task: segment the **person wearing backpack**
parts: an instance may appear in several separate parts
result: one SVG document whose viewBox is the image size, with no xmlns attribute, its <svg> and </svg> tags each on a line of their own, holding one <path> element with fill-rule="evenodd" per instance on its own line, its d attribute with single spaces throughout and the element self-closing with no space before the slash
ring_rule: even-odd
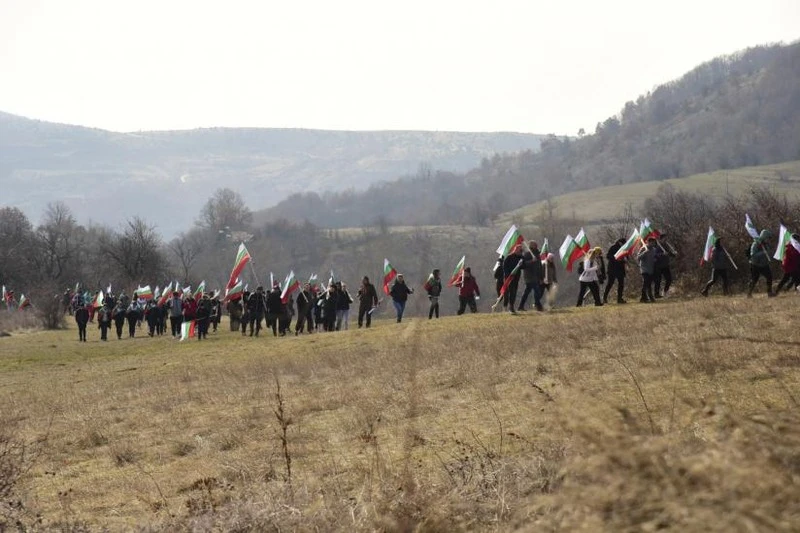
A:
<svg viewBox="0 0 800 533">
<path fill-rule="evenodd" d="M 583 260 L 579 266 L 580 275 L 579 276 L 580 288 L 576 307 L 583 306 L 584 297 L 586 296 L 587 291 L 591 292 L 595 306 L 603 306 L 600 296 L 599 287 L 600 265 L 602 258 L 602 248 L 596 247 L 585 255 Z"/>
<path fill-rule="evenodd" d="M 750 265 L 751 278 L 748 289 L 747 297 L 751 299 L 754 288 L 761 276 L 765 277 L 768 298 L 776 295 L 772 290 L 772 284 L 773 280 L 770 265 L 770 257 L 766 250 L 767 241 L 771 236 L 771 232 L 765 229 L 761 231 L 758 237 L 754 239 L 751 245 L 749 261 Z"/>
</svg>

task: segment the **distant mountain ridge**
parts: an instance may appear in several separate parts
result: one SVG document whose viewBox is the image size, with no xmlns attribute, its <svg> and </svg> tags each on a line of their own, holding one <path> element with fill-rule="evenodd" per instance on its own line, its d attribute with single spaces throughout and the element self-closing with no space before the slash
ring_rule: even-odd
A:
<svg viewBox="0 0 800 533">
<path fill-rule="evenodd" d="M 40 121 L 0 112 L 0 204 L 19 206 L 35 221 L 46 203 L 62 199 L 82 218 L 115 225 L 134 213 L 149 218 L 166 234 L 189 228 L 201 206 L 217 187 L 229 187 L 241 193 L 253 209 L 275 204 L 292 193 L 311 191 L 364 189 L 373 184 L 415 173 L 421 166 L 452 171 L 466 171 L 493 154 L 538 149 L 542 135 L 505 132 L 483 133 L 407 131 L 350 131 L 255 128 L 213 128 L 190 130 L 123 133 Z"/>
</svg>

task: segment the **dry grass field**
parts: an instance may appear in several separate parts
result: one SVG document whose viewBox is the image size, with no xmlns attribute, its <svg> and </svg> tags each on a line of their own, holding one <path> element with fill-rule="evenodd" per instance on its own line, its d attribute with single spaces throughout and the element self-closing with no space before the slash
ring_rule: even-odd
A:
<svg viewBox="0 0 800 533">
<path fill-rule="evenodd" d="M 100 343 L 94 329 L 87 344 L 78 344 L 76 330 L 22 333 L 0 340 L 0 525 L 11 516 L 34 529 L 182 531 L 460 531 L 800 531 L 800 343 L 797 296 L 715 298 L 599 308 L 558 309 L 546 314 L 482 314 L 431 321 L 415 318 L 401 324 L 381 319 L 371 329 L 287 338 L 246 338 L 222 330 L 203 342 L 144 338 Z"/>
</svg>

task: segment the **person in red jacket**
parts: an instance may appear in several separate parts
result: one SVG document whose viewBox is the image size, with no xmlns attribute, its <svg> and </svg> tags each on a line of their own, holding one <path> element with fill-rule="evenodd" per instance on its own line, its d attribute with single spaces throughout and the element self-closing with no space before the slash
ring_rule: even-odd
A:
<svg viewBox="0 0 800 533">
<path fill-rule="evenodd" d="M 467 306 L 469 306 L 471 313 L 477 313 L 477 306 L 476 301 L 480 296 L 480 291 L 476 279 L 472 276 L 470 267 L 465 267 L 461 282 L 458 284 L 459 290 L 458 294 L 459 298 L 459 308 L 456 315 L 462 315 L 465 311 Z"/>
<path fill-rule="evenodd" d="M 798 234 L 792 234 L 792 240 L 785 245 L 785 249 L 784 258 L 782 264 L 782 269 L 784 273 L 783 277 L 777 287 L 776 293 L 780 293 L 785 284 L 787 289 L 791 286 L 796 289 L 800 283 L 800 252 L 794 246 L 792 241 L 796 242 L 800 242 Z"/>
<path fill-rule="evenodd" d="M 184 302 L 182 307 L 183 309 L 183 321 L 188 322 L 196 318 L 197 310 L 197 303 L 190 293 L 187 298 Z"/>
</svg>

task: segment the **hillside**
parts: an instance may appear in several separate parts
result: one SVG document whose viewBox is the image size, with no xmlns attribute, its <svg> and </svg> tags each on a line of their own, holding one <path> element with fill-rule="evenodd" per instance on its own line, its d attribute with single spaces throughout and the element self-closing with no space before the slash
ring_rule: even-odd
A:
<svg viewBox="0 0 800 533">
<path fill-rule="evenodd" d="M 191 226 L 198 209 L 218 187 L 229 187 L 242 194 L 250 207 L 259 208 L 277 203 L 294 192 L 360 190 L 374 183 L 413 174 L 421 167 L 463 172 L 495 153 L 538 149 L 541 136 L 528 134 L 397 131 L 357 132 L 287 129 L 219 128 L 181 131 L 121 133 L 51 123 L 0 113 L 0 183 L 3 205 L 18 206 L 36 220 L 46 203 L 63 199 L 81 218 L 116 225 L 133 213 L 161 222 L 162 229 L 173 233 Z"/>
<path fill-rule="evenodd" d="M 800 420 L 796 392 L 800 386 L 800 334 L 785 306 L 796 305 L 797 296 L 670 301 L 652 306 L 572 310 L 533 316 L 481 315 L 395 323 L 380 319 L 372 329 L 298 337 L 250 339 L 223 330 L 201 343 L 160 338 L 99 342 L 97 331 L 90 328 L 88 344 L 77 344 L 75 330 L 22 334 L 0 339 L 0 459 L 10 495 L 0 503 L 0 530 L 9 518 L 47 530 L 282 531 L 655 531 L 797 531 L 800 526 Z M 629 335 L 632 323 L 645 325 L 639 337 Z M 27 455 L 15 454 L 25 442 Z"/>
<path fill-rule="evenodd" d="M 381 219 L 400 224 L 487 224 L 498 214 L 559 194 L 604 186 L 667 180 L 717 170 L 794 161 L 800 158 L 800 42 L 789 45 L 762 46 L 711 60 L 679 78 L 624 104 L 619 114 L 598 122 L 594 132 L 579 132 L 579 139 L 550 136 L 542 142 L 541 151 L 499 155 L 483 160 L 480 166 L 464 174 L 440 172 L 378 185 L 359 195 L 327 195 L 321 199 L 314 194 L 291 198 L 267 211 L 266 219 L 284 217 L 297 220 L 305 218 L 321 226 L 342 226 L 372 224 Z"/>
<path fill-rule="evenodd" d="M 681 178 L 608 186 L 559 195 L 549 199 L 558 215 L 567 218 L 573 215 L 589 225 L 600 224 L 618 220 L 628 206 L 632 207 L 635 213 L 639 212 L 647 199 L 654 196 L 661 185 L 668 184 L 679 190 L 700 194 L 716 200 L 721 200 L 728 196 L 740 196 L 755 188 L 766 188 L 780 195 L 786 194 L 790 199 L 800 199 L 800 160 L 786 163 L 717 171 Z M 541 201 L 501 214 L 496 223 L 501 226 L 516 222 L 520 225 L 532 222 L 542 216 L 548 201 Z"/>
</svg>

